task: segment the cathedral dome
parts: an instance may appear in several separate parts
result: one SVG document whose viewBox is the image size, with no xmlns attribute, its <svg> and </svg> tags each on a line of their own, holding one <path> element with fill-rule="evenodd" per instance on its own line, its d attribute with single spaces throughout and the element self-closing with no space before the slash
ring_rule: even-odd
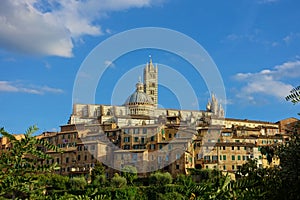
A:
<svg viewBox="0 0 300 200">
<path fill-rule="evenodd" d="M 152 98 L 147 94 L 143 91 L 143 84 L 139 82 L 139 83 L 136 84 L 136 91 L 128 97 L 128 98 L 125 103 L 125 105 L 143 105 L 145 104 L 152 105 L 154 104 Z"/>
</svg>

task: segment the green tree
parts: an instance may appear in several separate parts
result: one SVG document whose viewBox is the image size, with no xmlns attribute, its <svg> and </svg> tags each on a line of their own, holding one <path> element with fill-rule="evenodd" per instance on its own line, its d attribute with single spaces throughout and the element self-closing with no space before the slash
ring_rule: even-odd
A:
<svg viewBox="0 0 300 200">
<path fill-rule="evenodd" d="M 278 147 L 277 152 L 278 157 L 279 155 L 280 161 L 280 178 L 283 184 L 279 195 L 281 195 L 282 199 L 300 199 L 300 187 L 299 189 L 300 181 L 300 136 L 295 131 L 295 134 L 291 137 L 290 141 Z"/>
<path fill-rule="evenodd" d="M 246 182 L 255 183 L 252 188 L 257 194 L 257 195 L 261 195 L 262 198 L 267 199 L 272 199 L 276 198 L 278 191 L 281 187 L 282 183 L 279 172 L 280 172 L 279 168 L 277 167 L 265 168 L 259 168 L 257 165 L 257 159 L 253 159 L 255 160 L 248 160 L 247 163 L 243 164 L 241 168 L 237 171 L 236 176 L 238 180 L 238 181 L 242 181 Z"/>
<path fill-rule="evenodd" d="M 149 177 L 149 180 L 150 184 L 156 185 L 158 186 L 162 186 L 167 184 L 171 184 L 173 179 L 172 178 L 171 174 L 168 172 L 163 173 L 161 172 L 154 172 L 156 173 L 152 173 Z"/>
<path fill-rule="evenodd" d="M 1 135 L 9 139 L 11 145 L 10 149 L 2 150 L 0 160 L 0 196 L 13 199 L 16 198 L 29 198 L 31 194 L 34 194 L 38 192 L 42 192 L 46 189 L 43 187 L 38 187 L 37 176 L 33 176 L 36 174 L 53 171 L 56 165 L 57 164 L 49 165 L 43 165 L 38 161 L 45 160 L 52 158 L 49 155 L 45 154 L 41 147 L 43 147 L 49 150 L 53 150 L 58 151 L 57 147 L 48 143 L 44 140 L 38 139 L 32 134 L 39 129 L 35 126 L 30 126 L 21 140 L 17 140 L 15 136 L 6 132 L 3 127 L 0 130 Z"/>
<path fill-rule="evenodd" d="M 97 162 L 91 172 L 91 181 L 93 182 L 96 178 L 97 176 L 104 175 L 105 173 L 105 168 L 102 164 L 102 163 Z"/>
<path fill-rule="evenodd" d="M 137 171 L 136 167 L 129 165 L 124 166 L 122 169 L 122 173 L 121 171 L 122 176 L 126 178 L 127 182 L 131 184 L 132 185 L 134 180 L 138 178 Z"/>
<path fill-rule="evenodd" d="M 87 182 L 85 178 L 83 176 L 81 177 L 76 177 L 70 178 L 70 185 L 69 192 L 70 190 L 72 194 L 82 194 L 82 191 L 84 191 L 86 186 L 87 186 Z"/>
<path fill-rule="evenodd" d="M 127 185 L 127 181 L 126 178 L 125 178 L 121 176 L 120 176 L 117 172 L 111 180 L 111 186 L 114 187 L 120 188 L 125 186 Z"/>
</svg>

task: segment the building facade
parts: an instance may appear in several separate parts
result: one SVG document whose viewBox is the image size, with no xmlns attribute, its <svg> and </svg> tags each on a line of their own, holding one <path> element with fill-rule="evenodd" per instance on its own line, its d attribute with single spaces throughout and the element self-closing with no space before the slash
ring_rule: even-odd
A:
<svg viewBox="0 0 300 200">
<path fill-rule="evenodd" d="M 258 159 L 258 167 L 269 167 L 280 163 L 275 158 L 272 163 L 268 163 L 265 156 L 260 151 L 262 147 L 280 144 L 288 140 L 288 134 L 283 130 L 287 123 L 296 123 L 297 119 L 285 120 L 275 123 L 243 119 L 224 118 L 224 111 L 214 94 L 208 102 L 205 110 L 183 110 L 158 108 L 158 67 L 153 65 L 151 58 L 144 68 L 143 81 L 137 82 L 135 92 L 129 96 L 123 105 L 79 104 L 74 104 L 71 115 L 67 124 L 62 126 L 59 132 L 45 132 L 38 136 L 60 148 L 61 152 L 56 152 L 45 149 L 46 153 L 52 156 L 51 160 L 41 162 L 50 164 L 56 162 L 60 167 L 57 173 L 64 174 L 89 174 L 97 162 L 103 163 L 107 168 L 107 174 L 111 175 L 127 165 L 132 165 L 136 167 L 140 176 L 146 176 L 150 173 L 157 170 L 168 171 L 174 176 L 180 173 L 187 174 L 192 168 L 218 169 L 224 172 L 234 173 L 249 159 Z M 7 148 L 9 142 L 1 137 L 1 148 Z"/>
</svg>

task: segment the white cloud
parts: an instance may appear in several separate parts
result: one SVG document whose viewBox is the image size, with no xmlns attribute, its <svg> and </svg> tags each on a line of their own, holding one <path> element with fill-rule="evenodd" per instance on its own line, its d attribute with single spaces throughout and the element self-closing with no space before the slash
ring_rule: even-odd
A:
<svg viewBox="0 0 300 200">
<path fill-rule="evenodd" d="M 0 92 L 14 92 L 23 93 L 36 94 L 41 95 L 47 93 L 54 93 L 58 94 L 59 93 L 63 93 L 63 90 L 57 88 L 53 88 L 46 86 L 25 86 L 22 84 L 14 82 L 6 81 L 0 81 Z"/>
<path fill-rule="evenodd" d="M 263 94 L 279 98 L 283 98 L 290 93 L 288 92 L 294 87 L 290 84 L 285 82 L 286 79 L 292 79 L 300 77 L 300 61 L 294 61 L 292 62 L 287 62 L 280 65 L 275 66 L 271 69 L 265 69 L 259 72 L 255 73 L 239 73 L 235 75 L 235 79 L 241 82 L 244 82 L 245 84 L 239 92 L 238 97 L 241 97 L 254 100 L 253 94 Z"/>
<path fill-rule="evenodd" d="M 95 20 L 107 15 L 108 12 L 114 11 L 118 11 L 135 7 L 139 8 L 153 5 L 162 1 L 156 0 L 62 0 L 64 1 L 54 0 L 47 1 L 41 0 L 1 0 L 0 13 L 0 48 L 8 50 L 31 54 L 50 55 L 68 57 L 72 57 L 73 39 L 80 41 L 80 37 L 87 35 L 97 36 L 102 34 L 101 26 Z"/>
<path fill-rule="evenodd" d="M 300 38 L 300 33 L 289 33 L 289 34 L 285 36 L 282 40 L 288 45 L 289 44 L 293 41 Z"/>
</svg>

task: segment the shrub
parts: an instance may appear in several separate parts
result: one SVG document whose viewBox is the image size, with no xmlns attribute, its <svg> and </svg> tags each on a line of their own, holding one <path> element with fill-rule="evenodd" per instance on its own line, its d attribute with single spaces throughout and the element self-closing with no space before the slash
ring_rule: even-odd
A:
<svg viewBox="0 0 300 200">
<path fill-rule="evenodd" d="M 164 173 L 158 172 L 156 172 L 154 173 L 149 176 L 149 180 L 150 184 L 153 184 L 161 186 L 168 184 L 171 184 L 172 182 L 172 177 L 170 173 L 168 172 Z"/>
<path fill-rule="evenodd" d="M 120 175 L 116 173 L 112 179 L 111 180 L 111 185 L 112 187 L 116 187 L 120 188 L 125 186 L 127 185 L 127 181 L 126 178 L 119 176 Z"/>
</svg>

